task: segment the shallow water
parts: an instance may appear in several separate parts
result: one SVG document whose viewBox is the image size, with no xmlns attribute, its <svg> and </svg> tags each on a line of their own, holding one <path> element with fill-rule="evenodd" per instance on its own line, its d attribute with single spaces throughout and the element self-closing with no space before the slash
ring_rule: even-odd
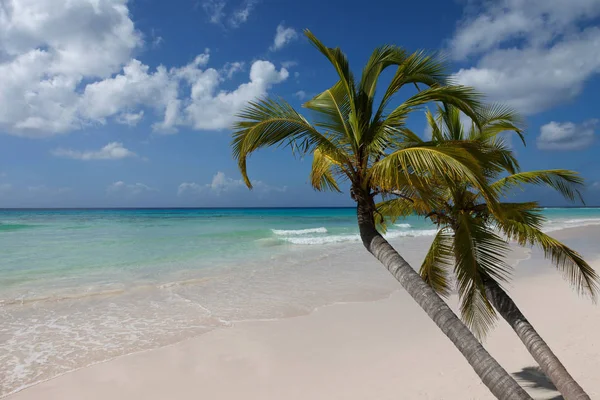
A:
<svg viewBox="0 0 600 400">
<path fill-rule="evenodd" d="M 132 352 L 164 345 L 242 320 L 279 318 L 305 314 L 322 305 L 340 301 L 366 300 L 384 297 L 398 286 L 384 270 L 377 267 L 360 245 L 354 209 L 254 209 L 164 210 L 78 210 L 0 211 L 0 396 L 36 382 L 89 364 Z M 391 226 L 388 235 L 416 264 L 436 230 L 423 219 L 409 218 Z M 600 223 L 600 209 L 552 209 L 545 211 L 549 218 L 548 230 Z"/>
</svg>

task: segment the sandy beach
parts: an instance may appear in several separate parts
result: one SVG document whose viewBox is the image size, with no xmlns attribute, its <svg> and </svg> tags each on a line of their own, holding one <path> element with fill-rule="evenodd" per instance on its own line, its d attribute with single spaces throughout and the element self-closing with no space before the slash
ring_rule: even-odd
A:
<svg viewBox="0 0 600 400">
<path fill-rule="evenodd" d="M 50 399 L 161 399 L 166 398 L 189 399 L 207 398 L 228 399 L 399 399 L 489 399 L 493 398 L 459 353 L 402 289 L 381 300 L 335 304 L 318 308 L 309 315 L 268 321 L 239 322 L 169 346 L 125 356 L 68 373 L 8 396 L 9 400 Z M 578 297 L 555 269 L 535 249 L 531 254 L 521 250 L 514 253 L 521 259 L 516 268 L 510 293 L 521 309 L 592 398 L 600 397 L 600 341 L 596 339 L 600 326 L 600 308 L 587 299 Z M 501 320 L 484 344 L 504 367 L 518 379 L 536 399 L 559 399 L 559 395 L 535 369 L 534 361 L 505 322 Z M 596 268 L 600 268 L 595 243 L 600 234 L 598 226 L 554 231 L 554 236 L 562 239 L 582 252 Z M 455 296 L 450 303 L 457 305 Z M 376 265 L 366 257 L 364 261 Z"/>
</svg>

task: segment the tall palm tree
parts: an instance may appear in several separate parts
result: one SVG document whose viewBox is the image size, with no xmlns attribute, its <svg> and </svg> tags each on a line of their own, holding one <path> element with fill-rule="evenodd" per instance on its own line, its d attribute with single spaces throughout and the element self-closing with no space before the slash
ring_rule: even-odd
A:
<svg viewBox="0 0 600 400">
<path fill-rule="evenodd" d="M 410 112 L 432 101 L 444 101 L 454 105 L 476 120 L 477 96 L 471 88 L 447 85 L 443 64 L 434 57 L 421 52 L 410 54 L 396 46 L 383 46 L 375 49 L 366 65 L 358 82 L 354 78 L 345 55 L 339 48 L 327 48 L 310 31 L 305 31 L 306 36 L 334 67 L 339 79 L 335 85 L 303 105 L 314 114 L 314 125 L 282 99 L 267 99 L 251 102 L 240 115 L 233 134 L 233 153 L 246 184 L 250 189 L 252 185 L 247 173 L 246 162 L 249 155 L 260 148 L 284 145 L 301 154 L 313 153 L 313 161 L 310 179 L 314 189 L 340 191 L 339 181 L 349 181 L 350 194 L 357 204 L 357 219 L 363 244 L 391 273 L 462 353 L 487 387 L 498 399 L 530 399 L 528 395 L 482 346 L 476 338 L 437 294 L 379 233 L 375 223 L 376 208 L 374 198 L 379 190 L 392 190 L 411 177 L 416 184 L 425 185 L 434 178 L 467 181 L 480 188 L 489 204 L 495 203 L 491 192 L 486 188 L 477 157 L 462 147 L 445 144 L 424 143 L 416 146 L 405 146 L 405 122 Z M 379 103 L 375 102 L 376 89 L 381 72 L 392 66 L 395 72 Z M 414 85 L 418 91 L 396 107 L 389 106 L 395 96 L 405 85 Z"/>
<path fill-rule="evenodd" d="M 462 319 L 479 337 L 483 337 L 496 320 L 496 311 L 508 322 L 541 368 L 565 398 L 581 400 L 589 398 L 501 286 L 509 277 L 511 267 L 503 260 L 510 248 L 502 235 L 522 245 L 533 245 L 541 248 L 579 292 L 590 295 L 594 300 L 598 290 L 598 276 L 579 254 L 562 243 L 542 232 L 541 228 L 545 220 L 537 203 L 499 203 L 500 213 L 491 210 L 479 189 L 466 182 L 454 182 L 446 186 L 440 181 L 433 199 L 430 191 L 424 191 L 423 196 L 413 193 L 410 198 L 391 199 L 378 204 L 382 215 L 394 216 L 414 210 L 432 219 L 440 228 L 421 267 L 420 272 L 425 281 L 441 295 L 448 296 L 451 286 L 450 273 L 453 267 L 461 303 Z M 581 198 L 578 188 L 584 182 L 576 173 L 566 170 L 548 170 L 520 172 L 519 165 L 498 133 L 509 130 L 520 133 L 517 115 L 506 107 L 492 106 L 481 110 L 480 126 L 473 125 L 468 129 L 463 126 L 459 110 L 451 105 L 439 106 L 436 118 L 428 111 L 427 116 L 432 132 L 432 140 L 436 142 L 471 141 L 479 144 L 480 151 L 504 155 L 505 176 L 501 178 L 498 171 L 484 168 L 490 189 L 504 195 L 516 186 L 524 184 L 541 184 L 556 189 L 569 200 Z"/>
</svg>

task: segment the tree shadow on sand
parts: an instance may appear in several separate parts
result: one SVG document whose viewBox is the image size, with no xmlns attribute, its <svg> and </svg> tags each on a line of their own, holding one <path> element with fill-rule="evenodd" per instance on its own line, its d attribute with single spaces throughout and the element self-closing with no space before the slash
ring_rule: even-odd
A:
<svg viewBox="0 0 600 400">
<path fill-rule="evenodd" d="M 540 389 L 548 391 L 547 395 L 552 397 L 543 397 L 544 400 L 564 400 L 554 385 L 538 367 L 524 367 L 522 370 L 513 374 L 519 382 L 530 388 Z"/>
</svg>

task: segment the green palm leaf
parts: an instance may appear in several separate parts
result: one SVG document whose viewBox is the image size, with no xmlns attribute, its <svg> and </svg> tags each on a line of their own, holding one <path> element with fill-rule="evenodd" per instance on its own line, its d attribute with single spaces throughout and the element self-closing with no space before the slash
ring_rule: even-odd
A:
<svg viewBox="0 0 600 400">
<path fill-rule="evenodd" d="M 246 163 L 248 155 L 261 148 L 276 145 L 286 145 L 306 153 L 319 146 L 337 159 L 349 163 L 347 157 L 334 142 L 322 134 L 303 117 L 299 114 L 284 100 L 277 100 L 269 99 L 252 102 L 237 116 L 241 119 L 234 124 L 233 140 L 232 145 L 234 158 L 238 161 L 238 165 L 247 186 L 251 189 L 252 185 L 248 177 Z"/>
<path fill-rule="evenodd" d="M 583 203 L 583 198 L 579 189 L 583 186 L 584 181 L 577 172 L 559 169 L 553 170 L 544 170 L 521 172 L 510 175 L 495 182 L 490 185 L 491 189 L 500 193 L 506 193 L 511 189 L 517 187 L 522 187 L 523 184 L 546 185 L 558 191 L 562 196 L 571 201 L 579 200 Z"/>
<path fill-rule="evenodd" d="M 452 235 L 450 229 L 440 229 L 437 233 L 423 262 L 419 272 L 422 277 L 437 293 L 446 298 L 450 295 L 451 289 L 449 274 L 449 270 L 454 261 L 453 256 L 453 252 Z"/>
<path fill-rule="evenodd" d="M 355 87 L 354 78 L 350 68 L 349 63 L 347 58 L 340 48 L 329 48 L 319 41 L 310 30 L 306 29 L 305 28 L 304 33 L 309 40 L 330 62 L 334 67 L 346 92 L 349 97 L 350 107 L 353 111 L 355 109 L 354 104 Z"/>
<path fill-rule="evenodd" d="M 355 152 L 358 148 L 358 144 L 357 139 L 349 124 L 350 102 L 350 98 L 341 80 L 337 82 L 333 87 L 323 92 L 304 104 L 305 107 L 315 112 L 317 119 L 315 126 L 326 129 L 330 135 L 334 133 L 338 135 L 340 145 L 348 143 Z"/>
<path fill-rule="evenodd" d="M 455 272 L 461 305 L 461 314 L 464 321 L 478 337 L 483 338 L 492 327 L 496 318 L 496 314 L 485 293 L 484 279 L 491 279 L 498 281 L 506 281 L 510 275 L 511 267 L 504 260 L 508 251 L 508 245 L 499 237 L 487 229 L 482 221 L 463 213 L 457 216 L 457 225 L 454 238 L 454 252 L 456 261 Z"/>
<path fill-rule="evenodd" d="M 478 176 L 479 162 L 466 150 L 456 146 L 436 146 L 426 143 L 421 145 L 400 149 L 386 156 L 378 162 L 374 163 L 370 171 L 370 176 L 372 184 L 388 192 L 407 184 L 412 185 L 416 175 L 420 182 L 439 183 L 439 180 L 468 182 L 485 191 L 483 177 Z"/>
<path fill-rule="evenodd" d="M 536 228 L 534 224 L 523 222 L 532 216 L 521 216 L 520 218 L 508 219 L 495 221 L 504 234 L 509 238 L 516 241 L 521 245 L 525 246 L 529 245 L 539 247 L 544 251 L 545 257 L 551 259 L 553 263 L 562 273 L 564 277 L 568 280 L 578 293 L 589 296 L 592 300 L 596 301 L 598 295 L 600 280 L 598 275 L 594 269 L 585 261 L 581 255 L 564 244 L 548 235 Z"/>
<path fill-rule="evenodd" d="M 339 167 L 339 164 L 326 154 L 326 152 L 319 148 L 316 148 L 313 153 L 313 161 L 310 176 L 311 183 L 314 189 L 321 191 L 329 190 L 332 191 L 341 192 L 341 191 L 335 178 L 334 168 Z"/>
</svg>

